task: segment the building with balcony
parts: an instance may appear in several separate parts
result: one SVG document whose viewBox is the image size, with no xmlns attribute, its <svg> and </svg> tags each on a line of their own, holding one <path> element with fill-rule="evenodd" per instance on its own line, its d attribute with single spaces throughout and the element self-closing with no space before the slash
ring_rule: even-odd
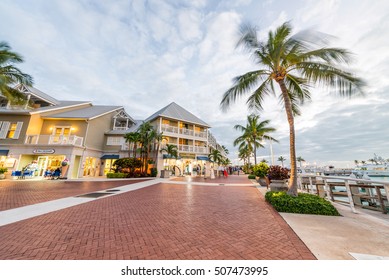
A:
<svg viewBox="0 0 389 280">
<path fill-rule="evenodd" d="M 85 176 L 98 176 L 108 172 L 112 165 L 113 160 L 119 158 L 119 154 L 107 154 L 105 149 L 107 141 L 105 133 L 109 131 L 122 131 L 127 130 L 134 125 L 134 121 L 124 110 L 122 106 L 114 106 L 94 105 L 88 101 L 60 101 L 32 87 L 19 86 L 19 90 L 26 95 L 27 104 L 12 106 L 1 98 L 4 106 L 0 107 L 0 164 L 12 170 L 21 170 L 28 166 L 33 167 L 33 176 L 43 176 L 46 170 L 54 170 L 60 167 L 62 161 L 66 159 L 70 161 L 69 168 L 66 175 L 69 178 L 77 178 Z"/>
<path fill-rule="evenodd" d="M 177 166 L 181 174 L 190 174 L 197 171 L 198 165 L 202 171 L 208 166 L 210 169 L 208 155 L 212 149 L 216 147 L 208 139 L 215 139 L 210 132 L 210 125 L 177 104 L 173 102 L 159 110 L 146 119 L 145 122 L 149 122 L 159 133 L 163 133 L 163 138 L 161 148 L 162 150 L 167 144 L 176 145 L 178 152 L 178 159 L 169 159 L 167 154 L 159 153 L 157 166 L 158 170 L 167 169 L 173 169 Z"/>
</svg>

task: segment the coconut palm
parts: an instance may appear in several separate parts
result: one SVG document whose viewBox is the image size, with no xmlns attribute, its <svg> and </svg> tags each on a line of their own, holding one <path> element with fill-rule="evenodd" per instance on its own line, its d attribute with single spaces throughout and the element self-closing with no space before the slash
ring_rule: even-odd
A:
<svg viewBox="0 0 389 280">
<path fill-rule="evenodd" d="M 215 149 L 214 148 L 208 156 L 209 159 L 215 163 L 219 165 L 222 162 L 223 158 L 223 157 L 219 150 Z"/>
<path fill-rule="evenodd" d="M 250 162 L 249 160 L 252 153 L 251 148 L 247 143 L 243 143 L 243 145 L 239 147 L 238 151 L 238 155 L 239 159 L 243 161 L 244 164 L 248 164 L 248 166 Z"/>
<path fill-rule="evenodd" d="M 154 140 L 156 133 L 156 132 L 152 125 L 148 122 L 143 122 L 136 131 L 140 134 L 139 138 L 139 142 L 141 147 L 141 155 L 143 163 L 144 169 L 143 171 L 146 173 L 148 168 L 148 163 L 151 146 Z"/>
<path fill-rule="evenodd" d="M 246 126 L 239 125 L 235 125 L 234 128 L 242 132 L 242 135 L 235 140 L 233 144 L 241 143 L 245 141 L 253 147 L 254 160 L 255 166 L 257 163 L 257 147 L 265 147 L 261 143 L 264 139 L 273 141 L 278 142 L 277 140 L 268 135 L 268 133 L 274 132 L 275 128 L 270 127 L 266 126 L 270 123 L 270 120 L 266 120 L 259 122 L 259 116 L 254 114 L 247 116 L 247 122 Z"/>
<path fill-rule="evenodd" d="M 12 52 L 10 46 L 5 42 L 0 42 L 0 93 L 10 101 L 16 101 L 24 99 L 22 94 L 16 89 L 13 87 L 17 84 L 23 84 L 31 86 L 33 82 L 33 78 L 29 75 L 24 73 L 16 67 L 15 68 L 14 64 L 23 62 L 23 58 L 18 53 Z"/>
<path fill-rule="evenodd" d="M 137 154 L 137 147 L 138 143 L 140 140 L 140 134 L 137 132 L 128 132 L 130 133 L 126 133 L 123 137 L 125 138 L 125 142 L 129 144 L 129 155 L 131 158 L 131 154 L 130 145 L 133 144 L 133 148 L 132 155 L 133 158 L 136 158 Z"/>
<path fill-rule="evenodd" d="M 305 162 L 305 158 L 304 160 L 300 155 L 298 158 L 297 156 L 297 163 L 298 161 L 300 165 L 300 169 L 302 169 L 302 162 Z"/>
<path fill-rule="evenodd" d="M 342 96 L 351 96 L 355 93 L 361 92 L 365 82 L 343 69 L 341 65 L 350 61 L 350 55 L 348 51 L 340 48 L 331 48 L 327 46 L 328 36 L 311 32 L 301 32 L 292 36 L 292 29 L 290 23 L 286 22 L 274 31 L 269 31 L 267 41 L 258 40 L 257 30 L 248 24 L 241 28 L 241 37 L 238 44 L 246 47 L 259 66 L 259 70 L 255 70 L 234 78 L 234 85 L 225 92 L 221 102 L 221 108 L 225 110 L 234 102 L 244 94 L 251 93 L 246 102 L 250 110 L 262 110 L 265 97 L 269 95 L 277 96 L 275 87 L 278 83 L 280 90 L 278 98 L 282 103 L 286 113 L 290 132 L 290 153 L 291 173 L 288 194 L 297 196 L 297 178 L 296 159 L 294 117 L 300 114 L 299 105 L 310 99 L 311 95 L 310 89 L 315 85 L 325 85 L 330 87 Z"/>
<path fill-rule="evenodd" d="M 177 159 L 178 157 L 178 149 L 176 145 L 170 144 L 165 144 L 167 145 L 160 150 L 161 152 L 165 152 L 167 154 L 167 158 L 173 158 Z"/>
<path fill-rule="evenodd" d="M 282 167 L 284 167 L 284 166 L 283 162 L 287 160 L 282 156 L 281 155 L 278 159 L 278 162 L 279 160 L 282 164 Z"/>
<path fill-rule="evenodd" d="M 227 148 L 227 146 L 226 148 L 223 144 L 221 147 L 227 156 L 229 154 L 229 150 Z"/>
<path fill-rule="evenodd" d="M 263 163 L 267 163 L 269 162 L 265 159 L 262 159 L 261 162 Z"/>
<path fill-rule="evenodd" d="M 160 144 L 163 139 L 167 139 L 163 136 L 163 132 L 157 132 L 155 129 L 154 132 L 154 136 L 153 134 L 154 142 L 154 159 L 153 159 L 155 164 L 157 164 L 158 156 L 160 148 Z"/>
</svg>

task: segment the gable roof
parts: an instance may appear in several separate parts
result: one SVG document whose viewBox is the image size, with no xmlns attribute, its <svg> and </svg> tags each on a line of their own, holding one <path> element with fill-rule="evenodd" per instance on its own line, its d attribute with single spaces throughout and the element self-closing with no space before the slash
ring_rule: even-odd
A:
<svg viewBox="0 0 389 280">
<path fill-rule="evenodd" d="M 21 92 L 27 95 L 28 94 L 30 94 L 39 99 L 48 103 L 52 105 L 58 105 L 59 103 L 59 101 L 58 100 L 39 90 L 33 87 L 21 84 L 20 84 L 15 87 L 16 88 Z"/>
<path fill-rule="evenodd" d="M 60 113 L 55 113 L 46 115 L 42 118 L 49 119 L 85 119 L 90 120 L 98 117 L 124 108 L 121 106 L 114 106 L 96 105 L 92 105 L 92 106 L 85 108 L 78 109 Z"/>
<path fill-rule="evenodd" d="M 211 127 L 209 125 L 188 111 L 174 102 L 173 102 L 161 109 L 146 119 L 145 122 L 151 121 L 159 117 L 163 117 L 176 120 L 183 121 L 190 123 L 196 124 L 207 127 Z"/>
</svg>

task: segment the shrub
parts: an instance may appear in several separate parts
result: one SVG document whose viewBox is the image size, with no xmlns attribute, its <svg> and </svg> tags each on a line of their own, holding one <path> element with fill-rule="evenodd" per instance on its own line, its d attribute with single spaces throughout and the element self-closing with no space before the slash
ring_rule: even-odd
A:
<svg viewBox="0 0 389 280">
<path fill-rule="evenodd" d="M 260 164 L 254 165 L 253 170 L 254 175 L 260 178 L 264 178 L 268 174 L 269 168 L 269 167 L 266 163 L 262 162 Z"/>
<path fill-rule="evenodd" d="M 328 201 L 318 196 L 310 194 L 303 193 L 299 193 L 297 197 L 290 196 L 284 192 L 273 192 L 271 191 L 266 193 L 265 198 L 278 212 L 294 213 L 307 214 L 324 215 L 331 216 L 340 216 L 340 215 L 336 208 Z"/>
<path fill-rule="evenodd" d="M 107 173 L 107 178 L 126 178 L 127 176 L 127 174 L 123 173 Z"/>
<path fill-rule="evenodd" d="M 3 167 L 0 167 L 0 174 L 4 174 L 4 173 L 8 172 L 8 169 Z"/>
<path fill-rule="evenodd" d="M 248 174 L 248 179 L 256 179 L 256 176 L 251 174 L 249 176 Z"/>
<path fill-rule="evenodd" d="M 282 167 L 278 165 L 273 165 L 275 166 L 270 166 L 268 173 L 270 180 L 284 180 L 289 178 L 289 170 L 286 168 Z"/>
<path fill-rule="evenodd" d="M 149 176 L 153 177 L 157 177 L 158 173 L 158 172 L 157 168 L 151 168 L 150 171 L 151 175 Z"/>
</svg>

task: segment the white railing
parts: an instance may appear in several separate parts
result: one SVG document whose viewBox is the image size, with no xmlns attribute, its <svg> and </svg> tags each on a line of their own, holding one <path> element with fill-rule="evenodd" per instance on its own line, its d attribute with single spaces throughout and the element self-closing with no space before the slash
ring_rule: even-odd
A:
<svg viewBox="0 0 389 280">
<path fill-rule="evenodd" d="M 180 129 L 180 134 L 191 136 L 195 135 L 194 134 L 194 131 L 189 129 L 183 128 Z"/>
<path fill-rule="evenodd" d="M 184 152 L 194 152 L 194 147 L 191 145 L 179 145 L 178 148 L 179 151 Z"/>
<path fill-rule="evenodd" d="M 175 133 L 177 134 L 179 130 L 178 131 L 178 127 L 176 127 L 168 125 L 162 125 L 161 128 L 162 132 L 166 132 Z"/>
<path fill-rule="evenodd" d="M 199 131 L 195 131 L 190 129 L 182 128 L 179 129 L 178 127 L 167 125 L 163 124 L 161 127 L 162 132 L 166 132 L 175 134 L 179 134 L 189 136 L 193 136 L 206 139 L 207 137 L 207 132 Z"/>
<path fill-rule="evenodd" d="M 63 145 L 69 145 L 82 146 L 83 142 L 83 137 L 81 137 L 74 135 L 66 136 L 68 135 L 26 135 L 25 145 L 26 144 L 42 144 Z"/>
<path fill-rule="evenodd" d="M 299 175 L 299 186 L 300 190 L 318 194 L 324 191 L 327 198 L 332 201 L 338 200 L 344 202 L 349 203 L 351 210 L 356 214 L 355 205 L 370 209 L 380 210 L 384 213 L 388 212 L 389 204 L 388 206 L 389 198 L 389 182 L 372 180 L 359 179 L 352 177 L 329 176 L 305 174 L 303 175 Z M 337 188 L 342 188 L 343 190 L 337 190 Z M 371 205 L 375 205 L 375 207 L 370 207 Z"/>
<path fill-rule="evenodd" d="M 195 146 L 194 148 L 194 152 L 197 153 L 208 154 L 208 149 L 207 147 Z"/>
</svg>

